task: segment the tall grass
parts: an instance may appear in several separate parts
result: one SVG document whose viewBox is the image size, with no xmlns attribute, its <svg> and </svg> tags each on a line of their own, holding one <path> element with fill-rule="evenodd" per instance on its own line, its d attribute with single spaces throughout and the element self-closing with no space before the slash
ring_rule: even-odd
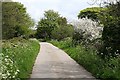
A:
<svg viewBox="0 0 120 80">
<path fill-rule="evenodd" d="M 59 41 L 49 41 L 53 44 L 58 47 L 62 49 L 72 57 L 70 58 L 73 58 L 76 62 L 80 64 L 84 67 L 90 72 L 97 78 L 101 79 L 102 80 L 120 80 L 120 57 L 112 58 L 111 57 L 108 61 L 107 59 L 105 60 L 104 60 L 100 57 L 97 55 L 97 51 L 93 49 L 87 49 L 82 45 L 73 46 L 72 44 L 72 40 L 70 39 L 66 40 L 57 42 Z"/>
<path fill-rule="evenodd" d="M 40 47 L 38 42 L 34 40 L 27 40 L 19 38 L 14 38 L 16 39 L 7 40 L 3 41 L 2 44 L 2 53 L 1 53 L 3 56 L 3 70 L 2 74 L 3 78 L 9 78 L 7 79 L 16 78 L 29 78 L 29 74 L 31 73 L 34 62 L 39 51 L 39 49 Z"/>
</svg>

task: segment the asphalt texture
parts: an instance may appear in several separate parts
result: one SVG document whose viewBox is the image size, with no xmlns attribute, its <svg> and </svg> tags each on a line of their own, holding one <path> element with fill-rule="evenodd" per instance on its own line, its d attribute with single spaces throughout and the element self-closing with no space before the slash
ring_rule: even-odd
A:
<svg viewBox="0 0 120 80">
<path fill-rule="evenodd" d="M 56 47 L 49 43 L 45 42 L 40 42 L 40 51 L 36 59 L 35 64 L 34 64 L 32 73 L 30 77 L 31 78 L 48 78 L 48 80 L 52 79 L 53 78 L 65 78 L 69 80 L 75 78 L 73 79 L 77 79 L 79 80 L 84 79 L 89 80 L 87 79 L 95 80 L 95 78 L 90 74 L 92 73 L 90 73 L 77 63 L 66 53 L 62 50 Z"/>
</svg>

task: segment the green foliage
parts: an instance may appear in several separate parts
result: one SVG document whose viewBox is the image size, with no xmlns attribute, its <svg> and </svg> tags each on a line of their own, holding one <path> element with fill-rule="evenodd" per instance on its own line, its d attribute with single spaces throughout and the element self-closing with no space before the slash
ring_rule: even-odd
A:
<svg viewBox="0 0 120 80">
<path fill-rule="evenodd" d="M 72 36 L 73 42 L 73 44 L 76 45 L 83 42 L 85 39 L 84 40 L 84 35 L 83 35 L 85 32 L 81 30 L 79 30 L 79 32 L 74 31 L 73 38 Z"/>
<path fill-rule="evenodd" d="M 30 31 L 30 26 L 31 28 L 34 24 L 33 20 L 32 20 L 28 14 L 27 15 L 26 9 L 21 3 L 15 2 L 6 2 L 2 3 L 2 33 L 3 39 L 9 39 L 15 37 L 23 36 L 25 37 L 26 35 L 27 37 Z"/>
<path fill-rule="evenodd" d="M 50 21 L 56 21 L 57 19 L 60 15 L 58 14 L 59 13 L 52 10 L 47 10 L 49 11 L 45 11 L 44 15 L 46 20 L 47 19 Z"/>
<path fill-rule="evenodd" d="M 1 70 L 3 70 L 4 78 L 10 79 L 11 78 L 29 78 L 30 75 L 29 74 L 31 73 L 34 62 L 39 51 L 39 43 L 37 41 L 33 40 L 27 40 L 19 38 L 13 38 L 15 39 L 6 40 L 2 42 L 2 46 L 3 60 L 3 66 L 2 64 L 3 69 Z"/>
<path fill-rule="evenodd" d="M 37 31 L 36 35 L 37 37 L 38 38 L 46 38 L 44 39 L 49 38 L 51 38 L 51 31 L 56 27 L 57 27 L 56 21 L 59 16 L 59 14 L 58 13 L 53 11 L 54 10 L 48 10 L 47 12 L 46 10 L 44 14 L 45 18 L 41 19 L 38 23 L 37 28 L 38 26 Z"/>
<path fill-rule="evenodd" d="M 60 15 L 56 12 L 52 10 L 48 10 L 47 12 L 46 10 L 44 15 L 45 17 L 39 21 L 37 27 L 38 27 L 37 30 L 36 37 L 38 38 L 42 38 L 46 40 L 49 39 L 55 39 L 60 40 L 70 36 L 72 36 L 73 30 L 73 26 L 69 24 L 67 24 L 67 22 L 66 18 L 62 17 L 60 17 Z"/>
<path fill-rule="evenodd" d="M 29 36 L 29 38 L 35 38 L 35 35 L 37 31 L 33 29 L 34 30 L 31 29 Z"/>
<path fill-rule="evenodd" d="M 73 31 L 73 26 L 71 24 L 67 24 L 67 22 L 66 18 L 60 17 L 59 19 L 58 17 L 57 24 L 58 22 L 58 27 L 57 27 L 52 31 L 51 36 L 52 34 L 52 39 L 62 40 L 63 39 L 68 37 L 72 37 L 73 33 L 74 29 Z"/>
<path fill-rule="evenodd" d="M 109 79 L 116 80 L 120 80 L 120 63 L 119 65 L 120 59 L 120 55 L 119 57 L 107 59 L 107 58 L 104 60 L 98 56 L 96 51 L 93 49 L 92 48 L 88 49 L 82 45 L 78 45 L 75 47 L 76 46 L 71 46 L 72 44 L 72 40 L 68 39 L 67 40 L 61 41 L 57 42 L 59 41 L 49 41 L 53 44 L 58 47 L 62 49 L 70 55 L 70 57 L 71 57 L 84 67 L 93 74 L 93 76 L 102 80 L 111 80 Z"/>
<path fill-rule="evenodd" d="M 102 34 L 102 38 L 104 45 L 103 43 L 103 47 L 100 52 L 102 52 L 106 57 L 106 55 L 109 56 L 118 56 L 116 55 L 120 54 L 120 1 L 116 3 L 111 3 L 107 6 L 108 10 L 105 14 L 104 12 L 104 16 L 102 18 L 102 22 L 104 26 L 103 32 Z"/>
<path fill-rule="evenodd" d="M 49 41 L 49 42 L 62 49 L 65 49 L 69 47 L 73 47 L 72 43 L 72 39 L 69 37 L 67 38 L 66 38 L 60 41 L 54 40 Z"/>
<path fill-rule="evenodd" d="M 38 26 L 37 31 L 37 37 L 40 38 L 50 38 L 51 36 L 51 31 L 55 28 L 53 27 L 57 27 L 58 26 L 54 23 L 53 23 L 50 21 L 46 19 L 41 19 L 37 26 Z"/>
<path fill-rule="evenodd" d="M 87 18 L 92 20 L 99 21 L 101 19 L 99 18 L 103 15 L 101 15 L 104 10 L 105 12 L 106 8 L 98 7 L 91 7 L 93 8 L 88 8 L 81 10 L 78 16 L 78 18 L 86 18 L 87 16 Z"/>
</svg>

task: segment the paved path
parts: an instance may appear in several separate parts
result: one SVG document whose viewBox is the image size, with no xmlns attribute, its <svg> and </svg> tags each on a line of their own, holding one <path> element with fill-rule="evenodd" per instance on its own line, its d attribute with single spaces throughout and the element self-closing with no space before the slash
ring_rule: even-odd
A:
<svg viewBox="0 0 120 80">
<path fill-rule="evenodd" d="M 40 43 L 41 47 L 40 51 L 38 55 L 35 63 L 33 69 L 31 76 L 31 78 L 95 78 L 81 66 L 78 64 L 63 51 L 49 43 L 45 42 L 42 42 Z"/>
</svg>

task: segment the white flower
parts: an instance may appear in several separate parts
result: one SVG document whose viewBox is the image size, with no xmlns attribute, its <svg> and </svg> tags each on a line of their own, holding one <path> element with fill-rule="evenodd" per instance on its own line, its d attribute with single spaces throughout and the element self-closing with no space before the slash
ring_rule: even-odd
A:
<svg viewBox="0 0 120 80">
<path fill-rule="evenodd" d="M 19 74 L 17 73 L 19 72 L 15 72 L 15 75 Z"/>
<path fill-rule="evenodd" d="M 8 61 L 6 57 L 5 60 L 6 63 Z"/>
<path fill-rule="evenodd" d="M 15 76 L 11 77 L 14 78 L 15 78 Z"/>
<path fill-rule="evenodd" d="M 17 72 L 21 72 L 18 70 L 17 68 Z"/>
<path fill-rule="evenodd" d="M 8 56 L 5 57 L 8 58 Z"/>
</svg>

